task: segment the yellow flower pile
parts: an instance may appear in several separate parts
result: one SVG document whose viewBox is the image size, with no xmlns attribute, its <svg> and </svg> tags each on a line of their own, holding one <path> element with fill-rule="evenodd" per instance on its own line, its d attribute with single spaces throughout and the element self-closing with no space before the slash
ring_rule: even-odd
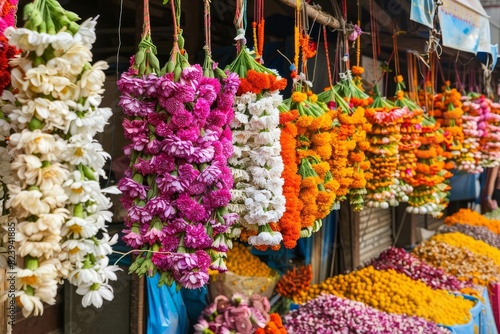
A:
<svg viewBox="0 0 500 334">
<path fill-rule="evenodd" d="M 451 233 L 437 234 L 430 239 L 440 242 L 444 242 L 452 246 L 459 247 L 464 247 L 476 254 L 486 256 L 492 259 L 497 266 L 500 267 L 500 250 L 482 241 L 474 239 L 474 238 L 459 232 L 455 232 Z"/>
<path fill-rule="evenodd" d="M 385 312 L 418 316 L 437 323 L 449 326 L 468 323 L 471 319 L 470 310 L 475 304 L 461 296 L 453 295 L 444 290 L 434 290 L 422 282 L 413 280 L 406 275 L 398 273 L 392 269 L 380 271 L 371 266 L 359 270 L 345 275 L 340 275 L 329 278 L 322 283 L 314 285 L 305 293 L 301 295 L 298 302 L 305 302 L 316 297 L 322 293 L 332 294 L 342 297 L 362 302 Z"/>
<path fill-rule="evenodd" d="M 243 244 L 239 243 L 234 243 L 232 249 L 227 252 L 227 256 L 226 265 L 229 271 L 241 276 L 264 277 L 270 277 L 274 275 L 272 269 L 270 268 L 256 256 L 251 253 Z"/>
<path fill-rule="evenodd" d="M 467 224 L 473 226 L 482 226 L 487 227 L 491 231 L 497 234 L 500 234 L 500 220 L 495 219 L 493 216 L 489 217 L 484 216 L 477 212 L 469 209 L 460 209 L 459 211 L 449 216 L 444 219 L 444 223 L 448 225 L 461 224 Z"/>
<path fill-rule="evenodd" d="M 477 254 L 465 247 L 461 247 L 453 246 L 445 242 L 432 239 L 422 243 L 413 250 L 413 253 L 423 260 L 436 267 L 438 267 L 454 275 L 459 279 L 465 281 L 469 281 L 475 284 L 483 285 L 487 285 L 491 282 L 495 282 L 500 281 L 500 269 L 495 263 L 493 259 L 485 255 Z"/>
</svg>

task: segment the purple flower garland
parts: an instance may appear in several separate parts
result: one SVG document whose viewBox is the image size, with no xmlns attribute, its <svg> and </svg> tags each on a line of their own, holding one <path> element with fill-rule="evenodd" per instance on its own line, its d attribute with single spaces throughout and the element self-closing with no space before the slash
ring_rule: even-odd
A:
<svg viewBox="0 0 500 334">
<path fill-rule="evenodd" d="M 132 68 L 121 76 L 118 86 L 122 93 L 119 104 L 125 115 L 123 123 L 126 138 L 132 142 L 123 149 L 131 161 L 125 177 L 119 182 L 119 188 L 123 193 L 122 202 L 127 212 L 124 241 L 132 248 L 145 251 L 141 252 L 130 268 L 131 273 L 154 275 L 157 271 L 161 274 L 160 283 L 171 284 L 174 280 L 184 287 L 192 289 L 201 287 L 208 282 L 208 268 L 222 272 L 227 270 L 224 262 L 225 254 L 231 243 L 225 234 L 238 217 L 227 212 L 226 207 L 231 197 L 233 178 L 226 162 L 233 152 L 232 137 L 229 125 L 234 117 L 233 100 L 240 81 L 236 74 L 230 72 L 221 80 L 203 76 L 203 69 L 198 65 L 184 67 L 178 82 L 171 72 L 158 77 L 154 74 L 140 77 Z"/>
</svg>

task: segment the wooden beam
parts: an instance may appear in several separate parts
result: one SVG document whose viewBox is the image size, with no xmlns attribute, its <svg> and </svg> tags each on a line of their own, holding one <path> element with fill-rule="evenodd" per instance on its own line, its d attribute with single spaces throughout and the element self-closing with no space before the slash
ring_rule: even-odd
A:
<svg viewBox="0 0 500 334">
<path fill-rule="evenodd" d="M 318 23 L 329 27 L 335 29 L 341 28 L 341 22 L 337 19 L 327 13 L 317 9 L 309 4 L 305 3 L 306 12 L 309 17 L 313 19 Z M 278 0 L 281 2 L 291 7 L 296 8 L 296 0 Z"/>
</svg>

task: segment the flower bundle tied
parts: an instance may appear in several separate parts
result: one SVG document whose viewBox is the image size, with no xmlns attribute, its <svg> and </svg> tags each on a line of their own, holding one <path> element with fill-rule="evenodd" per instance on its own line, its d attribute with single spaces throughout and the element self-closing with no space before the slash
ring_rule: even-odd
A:
<svg viewBox="0 0 500 334">
<path fill-rule="evenodd" d="M 118 84 L 122 94 L 120 102 L 126 117 L 123 123 L 126 137 L 132 142 L 124 150 L 130 158 L 130 167 L 119 185 L 123 193 L 122 202 L 128 213 L 125 221 L 126 227 L 124 239 L 128 245 L 137 250 L 139 255 L 131 266 L 129 271 L 139 275 L 160 273 L 160 284 L 171 284 L 175 281 L 180 286 L 192 289 L 201 287 L 208 283 L 208 268 L 222 272 L 226 270 L 225 253 L 231 245 L 227 237 L 228 228 L 236 221 L 237 215 L 230 213 L 225 209 L 230 199 L 233 180 L 227 161 L 233 152 L 232 138 L 229 126 L 233 119 L 233 99 L 239 84 L 237 75 L 214 69 L 212 59 L 206 59 L 205 68 L 188 63 L 181 30 L 178 26 L 181 5 L 179 0 L 171 0 L 172 14 L 174 18 L 174 46 L 169 60 L 161 71 L 158 64 L 151 55 L 155 50 L 150 40 L 149 24 L 145 24 L 143 38 L 129 70 L 123 74 Z"/>
<path fill-rule="evenodd" d="M 105 223 L 111 222 L 110 201 L 105 192 L 118 193 L 114 188 L 101 189 L 99 178 L 107 176 L 103 168 L 108 155 L 93 137 L 101 132 L 112 113 L 109 108 L 100 108 L 107 65 L 103 60 L 91 65 L 92 55 L 90 50 L 96 38 L 94 30 L 97 21 L 89 19 L 80 25 L 76 23 L 80 18 L 75 13 L 64 10 L 56 0 L 37 0 L 25 6 L 24 15 L 26 22 L 24 28 L 6 28 L 5 34 L 11 44 L 23 52 L 10 60 L 14 101 L 4 106 L 3 110 L 10 120 L 13 132 L 7 145 L 12 159 L 11 169 L 15 182 L 8 185 L 9 190 L 7 206 L 12 217 L 17 219 L 16 234 L 17 249 L 23 260 L 24 268 L 17 268 L 16 297 L 25 316 L 43 314 L 43 302 L 53 305 L 61 279 L 66 279 L 77 287 L 76 293 L 83 296 L 82 305 L 101 307 L 104 299 L 113 300 L 113 290 L 108 280 L 116 280 L 117 266 L 110 266 L 108 257 L 116 240 L 108 235 Z"/>
</svg>

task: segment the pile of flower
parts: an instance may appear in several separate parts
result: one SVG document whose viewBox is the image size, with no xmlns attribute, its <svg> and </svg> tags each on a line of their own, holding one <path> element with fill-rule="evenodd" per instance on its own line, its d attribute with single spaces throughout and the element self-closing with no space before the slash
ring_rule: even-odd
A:
<svg viewBox="0 0 500 334">
<path fill-rule="evenodd" d="M 300 295 L 300 293 L 308 290 L 310 286 L 313 277 L 311 265 L 302 265 L 304 266 L 294 267 L 286 272 L 280 279 L 275 287 L 275 291 L 282 296 L 290 299 L 294 299 L 294 297 Z"/>
<path fill-rule="evenodd" d="M 314 299 L 309 301 L 296 310 L 294 310 L 284 316 L 283 320 L 288 333 L 293 334 L 309 333 L 326 334 L 369 334 L 373 333 L 388 334 L 396 333 L 415 334 L 423 333 L 430 334 L 442 334 L 451 333 L 446 329 L 441 327 L 434 323 L 419 317 L 400 314 L 385 313 L 363 303 L 343 298 L 333 295 L 321 295 Z"/>
<path fill-rule="evenodd" d="M 195 334 L 203 334 L 210 333 L 217 334 L 230 333 L 249 334 L 254 333 L 259 328 L 264 329 L 271 320 L 269 313 L 270 309 L 270 304 L 266 297 L 255 294 L 248 298 L 240 294 L 235 294 L 230 300 L 224 296 L 220 295 L 215 298 L 213 302 L 204 309 L 198 319 L 198 323 L 194 325 Z M 274 315 L 272 321 L 276 323 L 278 315 Z M 274 333 L 270 330 L 263 333 Z"/>
<path fill-rule="evenodd" d="M 283 193 L 284 180 L 282 176 L 284 168 L 280 141 L 281 131 L 279 127 L 279 112 L 278 107 L 283 99 L 280 90 L 286 88 L 286 80 L 281 78 L 277 74 L 258 63 L 250 54 L 248 48 L 243 47 L 234 62 L 228 66 L 229 70 L 239 73 L 241 80 L 234 103 L 234 109 L 235 117 L 231 123 L 232 137 L 234 151 L 229 161 L 235 183 L 231 193 L 231 202 L 228 207 L 229 211 L 238 214 L 240 218 L 232 229 L 233 236 L 238 237 L 257 247 L 279 246 L 283 238 L 279 230 L 279 226 L 272 229 L 271 224 L 276 223 L 281 219 L 285 210 L 285 197 Z"/>
<path fill-rule="evenodd" d="M 485 133 L 484 129 L 479 128 L 480 121 L 484 126 L 484 109 L 482 108 L 480 103 L 476 103 L 475 99 L 476 95 L 470 94 L 461 98 L 464 100 L 463 102 L 462 108 L 463 112 L 462 118 L 463 122 L 463 129 L 464 137 L 463 148 L 460 156 L 457 160 L 457 169 L 467 171 L 468 173 L 477 174 L 482 172 L 484 168 L 480 165 L 481 157 L 481 153 L 479 149 L 480 145 L 480 139 Z"/>
<path fill-rule="evenodd" d="M 345 275 L 340 275 L 329 278 L 321 284 L 312 286 L 302 302 L 315 298 L 322 293 L 334 294 L 349 299 L 359 301 L 385 312 L 418 316 L 443 325 L 467 324 L 471 319 L 470 310 L 474 304 L 461 296 L 457 296 L 443 290 L 434 290 L 421 281 L 415 281 L 404 274 L 399 273 L 392 269 L 384 270 L 376 270 L 372 265 Z M 322 290 L 325 283 L 329 290 Z"/>
<path fill-rule="evenodd" d="M 447 205 L 449 199 L 447 199 L 449 187 L 445 181 L 453 175 L 445 169 L 446 165 L 446 156 L 442 144 L 445 139 L 444 133 L 437 122 L 431 117 L 424 117 L 421 124 L 422 130 L 419 140 L 421 144 L 415 152 L 417 159 L 416 174 L 410 181 L 413 190 L 409 198 L 407 210 L 409 213 L 420 214 L 430 214 L 434 216 L 440 216 Z"/>
<path fill-rule="evenodd" d="M 11 217 L 16 219 L 16 248 L 18 256 L 22 257 L 23 268 L 16 268 L 16 297 L 24 316 L 43 314 L 43 303 L 54 305 L 59 283 L 66 279 L 77 288 L 76 293 L 83 296 L 82 305 L 101 307 L 104 299 L 113 300 L 113 290 L 108 281 L 117 279 L 118 266 L 110 266 L 108 257 L 117 238 L 107 235 L 106 223 L 111 221 L 110 201 L 105 192 L 117 192 L 114 188 L 101 189 L 99 178 L 107 176 L 103 168 L 108 155 L 93 137 L 102 130 L 112 113 L 109 108 L 100 108 L 107 65 L 103 60 L 91 65 L 92 55 L 90 50 L 96 38 L 94 30 L 97 21 L 90 19 L 80 25 L 75 22 L 80 19 L 75 13 L 66 11 L 54 0 L 37 1 L 25 6 L 26 28 L 6 28 L 5 34 L 10 44 L 23 52 L 10 61 L 12 68 L 11 75 L 14 101 L 5 105 L 2 110 L 10 120 L 13 132 L 8 142 L 12 173 L 15 183 L 8 184 L 8 200 L 6 204 Z"/>
<path fill-rule="evenodd" d="M 456 88 L 451 89 L 449 81 L 446 81 L 442 93 L 437 94 L 434 99 L 434 109 L 428 112 L 430 115 L 434 117 L 448 136 L 444 136 L 449 140 L 446 140 L 446 149 L 451 155 L 450 159 L 458 165 L 462 164 L 462 158 L 466 158 L 466 156 L 462 156 L 462 153 L 467 153 L 463 146 L 464 140 L 464 134 L 462 124 L 463 122 L 462 117 L 463 113 L 462 106 L 461 95 Z"/>
<path fill-rule="evenodd" d="M 483 215 L 474 210 L 468 209 L 463 208 L 453 214 L 448 216 L 444 218 L 444 223 L 448 225 L 461 224 L 465 224 L 473 226 L 483 226 L 487 228 L 491 231 L 496 234 L 500 234 L 500 216 L 495 218 L 495 212 L 493 212 Z"/>
<path fill-rule="evenodd" d="M 288 334 L 287 330 L 284 326 L 280 315 L 276 313 L 271 313 L 270 315 L 270 319 L 264 328 L 260 328 L 259 326 L 255 332 L 255 334 Z"/>
<path fill-rule="evenodd" d="M 472 237 L 459 232 L 448 233 L 438 234 L 434 235 L 430 240 L 434 240 L 437 242 L 443 242 L 455 247 L 463 247 L 468 249 L 477 255 L 486 256 L 492 259 L 499 268 L 500 266 L 500 249 L 489 245 L 481 240 L 477 240 Z"/>
<path fill-rule="evenodd" d="M 445 272 L 443 270 L 430 265 L 420 260 L 416 256 L 411 254 L 400 248 L 391 247 L 380 254 L 378 258 L 371 260 L 368 264 L 379 270 L 384 270 L 393 269 L 399 273 L 404 274 L 415 280 L 418 280 L 423 282 L 433 289 L 438 289 L 452 291 L 459 291 L 464 288 L 469 286 L 466 282 L 460 281 L 456 277 Z"/>
<path fill-rule="evenodd" d="M 479 255 L 464 247 L 458 247 L 452 246 L 444 242 L 440 242 L 435 240 L 428 240 L 418 245 L 413 251 L 414 254 L 426 262 L 436 267 L 442 268 L 445 271 L 455 276 L 462 281 L 469 281 L 474 284 L 487 285 L 492 282 L 498 282 L 500 279 L 500 269 L 490 257 L 483 255 Z"/>
<path fill-rule="evenodd" d="M 495 248 L 500 249 L 500 235 L 496 234 L 490 230 L 486 227 L 482 226 L 475 226 L 464 224 L 457 223 L 451 226 L 446 225 L 440 230 L 443 232 L 459 232 L 463 234 L 467 235 L 477 240 L 480 240 L 486 243 Z"/>
<path fill-rule="evenodd" d="M 123 193 L 121 200 L 127 212 L 124 241 L 140 255 L 130 267 L 130 273 L 153 275 L 157 272 L 161 273 L 160 284 L 170 284 L 174 281 L 186 288 L 200 288 L 208 282 L 210 269 L 223 272 L 227 269 L 224 261 L 230 242 L 228 234 L 230 226 L 239 218 L 237 214 L 228 212 L 226 207 L 230 201 L 233 177 L 227 163 L 233 152 L 232 135 L 229 126 L 234 118 L 233 103 L 235 94 L 239 86 L 239 80 L 236 74 L 216 69 L 214 79 L 213 62 L 208 58 L 203 67 L 188 64 L 184 47 L 184 40 L 179 29 L 176 36 L 171 56 L 161 73 L 149 31 L 145 31 L 137 52 L 128 71 L 123 73 L 117 84 L 121 92 L 120 104 L 125 115 L 123 123 L 125 136 L 132 142 L 123 149 L 132 162 L 124 177 L 118 184 Z"/>
<path fill-rule="evenodd" d="M 371 172 L 371 177 L 367 182 L 367 206 L 386 209 L 390 206 L 396 206 L 399 204 L 398 199 L 407 202 L 408 198 L 403 191 L 399 189 L 396 177 L 396 173 L 399 163 L 399 154 L 398 150 L 401 137 L 400 128 L 403 118 L 407 113 L 408 109 L 398 107 L 381 97 L 377 86 L 375 86 L 375 97 L 373 102 L 369 107 L 365 109 L 365 116 L 372 126 L 367 133 L 367 139 L 370 143 L 370 148 L 365 152 L 370 162 L 369 174 Z"/>
<path fill-rule="evenodd" d="M 314 232 L 318 231 L 322 223 L 322 219 L 328 215 L 333 208 L 339 183 L 333 178 L 328 161 L 332 156 L 331 135 L 334 112 L 328 109 L 326 105 L 317 101 L 317 96 L 308 90 L 307 84 L 303 82 L 295 82 L 295 89 L 290 99 L 286 101 L 286 107 L 282 108 L 288 116 L 282 115 L 282 119 L 287 118 L 294 123 L 296 130 L 296 163 L 298 167 L 298 173 L 301 177 L 299 195 L 300 207 L 301 237 L 308 237 Z"/>
<path fill-rule="evenodd" d="M 227 257 L 226 264 L 228 270 L 236 274 L 241 276 L 260 277 L 270 277 L 274 275 L 273 270 L 269 267 L 255 255 L 251 254 L 250 250 L 241 243 L 234 243 L 233 248 L 227 252 Z"/>
</svg>

